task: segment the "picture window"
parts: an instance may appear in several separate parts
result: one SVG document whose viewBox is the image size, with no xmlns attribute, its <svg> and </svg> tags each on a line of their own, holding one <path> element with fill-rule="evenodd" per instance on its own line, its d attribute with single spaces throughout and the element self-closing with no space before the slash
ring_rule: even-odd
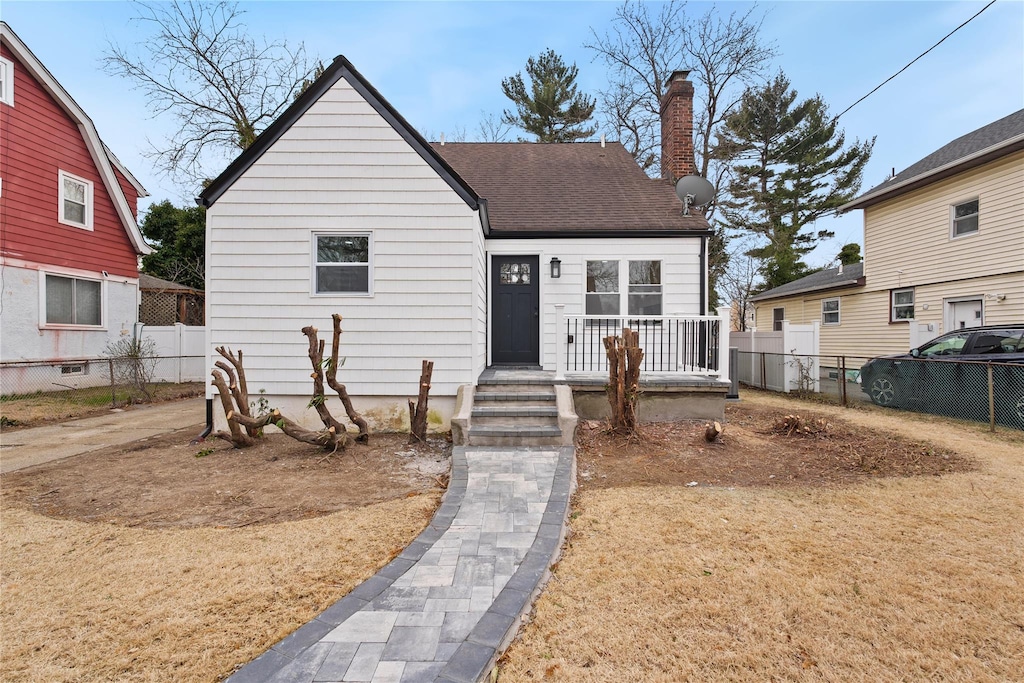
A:
<svg viewBox="0 0 1024 683">
<path fill-rule="evenodd" d="M 67 325 L 100 326 L 102 322 L 102 285 L 100 281 L 46 274 L 45 279 L 45 322 L 49 325 Z"/>
</svg>

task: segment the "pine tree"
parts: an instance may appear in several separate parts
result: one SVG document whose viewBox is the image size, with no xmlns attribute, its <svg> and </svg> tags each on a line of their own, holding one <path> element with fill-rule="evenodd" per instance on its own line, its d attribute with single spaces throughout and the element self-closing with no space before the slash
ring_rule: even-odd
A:
<svg viewBox="0 0 1024 683">
<path fill-rule="evenodd" d="M 502 81 L 502 91 L 516 106 L 516 111 L 506 110 L 501 121 L 536 135 L 538 142 L 572 142 L 589 137 L 594 134 L 596 127 L 584 125 L 592 118 L 595 107 L 594 99 L 578 92 L 575 82 L 578 72 L 576 65 L 566 66 L 561 57 L 549 48 L 536 58 L 530 57 L 527 62 L 526 72 L 531 84 L 528 89 L 521 72 Z"/>
<path fill-rule="evenodd" d="M 763 245 L 750 250 L 750 254 L 760 260 L 765 289 L 771 289 L 804 276 L 810 272 L 801 257 L 813 249 L 819 241 L 832 237 L 833 233 L 826 230 L 809 230 L 817 219 L 832 213 L 855 196 L 860 188 L 864 167 L 870 157 L 875 139 L 846 146 L 845 137 L 820 96 L 800 101 L 787 78 L 781 73 L 764 87 L 747 90 L 738 110 L 727 118 L 716 148 L 716 154 L 725 159 L 733 159 L 727 199 L 718 203 L 730 229 L 758 236 Z"/>
</svg>

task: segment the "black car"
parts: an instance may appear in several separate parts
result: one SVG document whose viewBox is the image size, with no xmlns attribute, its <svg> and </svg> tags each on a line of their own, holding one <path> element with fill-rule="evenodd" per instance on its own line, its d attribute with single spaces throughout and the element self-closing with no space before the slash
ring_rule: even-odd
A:
<svg viewBox="0 0 1024 683">
<path fill-rule="evenodd" d="M 860 373 L 861 389 L 878 405 L 907 409 L 987 422 L 990 415 L 989 392 L 989 372 L 991 368 L 992 396 L 997 422 L 1024 430 L 1024 324 L 961 329 L 940 336 L 905 354 L 872 359 L 862 367 Z"/>
</svg>

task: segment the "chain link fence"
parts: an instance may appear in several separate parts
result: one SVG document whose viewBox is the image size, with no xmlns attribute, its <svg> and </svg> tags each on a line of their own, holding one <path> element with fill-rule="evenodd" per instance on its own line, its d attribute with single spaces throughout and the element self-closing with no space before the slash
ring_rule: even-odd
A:
<svg viewBox="0 0 1024 683">
<path fill-rule="evenodd" d="M 734 372 L 741 384 L 766 390 L 807 395 L 844 405 L 870 403 L 888 408 L 907 410 L 987 423 L 995 430 L 996 424 L 1024 431 L 1024 364 L 1018 363 L 905 358 L 799 355 L 740 351 Z"/>
<path fill-rule="evenodd" d="M 106 408 L 115 408 L 133 403 L 200 395 L 205 391 L 202 377 L 196 375 L 195 369 L 205 367 L 205 357 L 180 356 L 174 357 L 153 356 L 145 359 L 145 367 L 136 359 L 94 358 L 48 361 L 0 362 L 0 425 L 6 427 L 31 425 L 54 419 L 62 419 Z"/>
</svg>

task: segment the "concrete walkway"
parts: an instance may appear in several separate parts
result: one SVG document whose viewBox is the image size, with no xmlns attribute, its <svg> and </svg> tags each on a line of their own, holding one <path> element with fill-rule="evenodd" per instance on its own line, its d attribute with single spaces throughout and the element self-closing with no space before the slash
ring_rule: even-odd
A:
<svg viewBox="0 0 1024 683">
<path fill-rule="evenodd" d="M 475 683 L 485 677 L 514 636 L 547 578 L 549 568 L 560 552 L 574 479 L 574 449 L 570 448 L 504 448 L 456 447 L 453 452 L 451 481 L 444 499 L 428 527 L 398 557 L 331 607 L 231 676 L 228 683 L 324 683 L 349 681 L 403 683 L 428 682 Z"/>
<path fill-rule="evenodd" d="M 111 411 L 94 417 L 71 420 L 39 427 L 0 431 L 0 473 L 5 473 L 49 462 L 162 434 L 185 427 L 196 426 L 196 436 L 205 424 L 205 399 L 201 397 L 147 405 L 140 405 L 118 412 Z"/>
</svg>

